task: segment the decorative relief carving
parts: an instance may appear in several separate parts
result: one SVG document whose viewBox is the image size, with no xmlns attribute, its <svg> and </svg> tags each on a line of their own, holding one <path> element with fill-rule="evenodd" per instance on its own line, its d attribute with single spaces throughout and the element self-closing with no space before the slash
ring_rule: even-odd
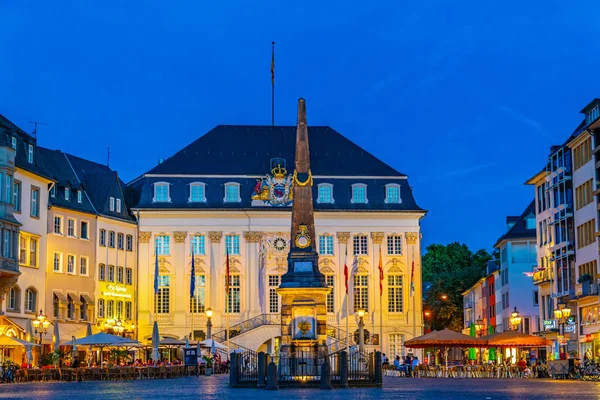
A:
<svg viewBox="0 0 600 400">
<path fill-rule="evenodd" d="M 376 245 L 381 245 L 383 240 L 384 234 L 383 232 L 372 232 L 371 235 L 373 242 Z"/>
<path fill-rule="evenodd" d="M 230 274 L 238 274 L 240 273 L 241 263 L 238 258 L 234 257 L 229 257 Z M 224 256 L 223 261 L 223 272 L 225 275 L 226 267 L 226 259 Z"/>
<path fill-rule="evenodd" d="M 397 273 L 402 273 L 402 270 L 398 267 L 394 265 L 388 269 L 388 274 Z"/>
<path fill-rule="evenodd" d="M 139 232 L 139 239 L 140 243 L 149 243 L 150 241 L 151 236 L 151 232 Z"/>
<path fill-rule="evenodd" d="M 210 231 L 208 234 L 210 242 L 213 243 L 220 243 L 223 235 L 221 231 Z"/>
<path fill-rule="evenodd" d="M 174 237 L 175 243 L 184 243 L 187 235 L 187 232 L 181 231 L 177 231 L 173 233 Z"/>
<path fill-rule="evenodd" d="M 331 275 L 335 273 L 335 272 L 331 267 L 327 266 L 323 265 L 325 266 L 320 267 L 320 272 L 324 274 L 329 274 Z"/>
<path fill-rule="evenodd" d="M 417 233 L 415 232 L 406 232 L 405 234 L 406 240 L 408 245 L 415 245 L 416 243 L 417 237 Z"/>
<path fill-rule="evenodd" d="M 347 244 L 350 236 L 350 233 L 348 232 L 339 232 L 338 231 L 337 236 L 339 243 L 343 244 Z"/>
<path fill-rule="evenodd" d="M 244 232 L 244 237 L 247 242 L 252 243 L 256 243 L 260 242 L 261 238 L 262 238 L 263 234 L 262 232 L 250 231 L 246 231 L 248 232 Z"/>
</svg>

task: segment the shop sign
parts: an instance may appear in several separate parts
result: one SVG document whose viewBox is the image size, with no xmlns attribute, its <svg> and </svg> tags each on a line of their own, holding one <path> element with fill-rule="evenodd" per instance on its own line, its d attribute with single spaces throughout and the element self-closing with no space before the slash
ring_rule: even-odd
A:
<svg viewBox="0 0 600 400">
<path fill-rule="evenodd" d="M 576 326 L 574 325 L 567 325 L 564 330 L 566 331 L 564 332 L 575 333 L 576 329 Z"/>
<path fill-rule="evenodd" d="M 556 321 L 554 320 L 544 320 L 543 323 L 544 327 L 546 330 L 555 329 L 556 327 Z"/>
<path fill-rule="evenodd" d="M 576 320 L 575 316 L 572 315 L 568 317 L 567 322 L 568 325 L 574 325 L 576 324 Z"/>
<path fill-rule="evenodd" d="M 127 288 L 126 286 L 118 285 L 112 285 L 112 284 L 107 286 L 107 290 L 103 292 L 103 296 L 116 297 L 131 299 L 132 297 L 131 293 L 127 293 Z"/>
</svg>

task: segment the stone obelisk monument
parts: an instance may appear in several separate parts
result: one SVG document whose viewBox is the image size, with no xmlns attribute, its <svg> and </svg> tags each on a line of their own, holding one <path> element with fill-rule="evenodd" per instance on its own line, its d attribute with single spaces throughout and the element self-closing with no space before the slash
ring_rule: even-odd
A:
<svg viewBox="0 0 600 400">
<path fill-rule="evenodd" d="M 280 353 L 284 359 L 288 356 L 296 358 L 314 357 L 326 348 L 326 331 L 327 325 L 326 296 L 331 290 L 325 283 L 325 278 L 318 268 L 318 257 L 316 245 L 312 191 L 313 180 L 311 170 L 305 100 L 300 98 L 298 104 L 295 163 L 295 169 L 293 177 L 293 190 L 294 198 L 292 208 L 291 233 L 291 243 L 288 258 L 288 271 L 282 276 L 281 285 L 277 291 L 281 296 L 281 319 L 282 337 Z M 293 375 L 295 367 L 291 365 L 288 372 Z"/>
</svg>

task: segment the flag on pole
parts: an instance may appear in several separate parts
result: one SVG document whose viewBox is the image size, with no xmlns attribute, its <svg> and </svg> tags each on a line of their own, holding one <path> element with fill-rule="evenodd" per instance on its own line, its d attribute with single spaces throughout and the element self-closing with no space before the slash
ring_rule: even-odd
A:
<svg viewBox="0 0 600 400">
<path fill-rule="evenodd" d="M 226 291 L 227 296 L 229 294 L 230 280 L 230 267 L 229 256 L 227 246 L 226 248 L 226 281 L 225 285 Z"/>
<path fill-rule="evenodd" d="M 382 258 L 381 245 L 379 247 L 379 267 L 378 265 L 379 271 L 379 276 L 380 296 L 382 295 L 383 291 L 383 285 L 384 275 L 382 262 Z"/>
<path fill-rule="evenodd" d="M 272 42 L 272 56 L 271 67 L 270 72 L 271 70 L 271 75 L 272 85 L 274 85 L 275 71 L 275 67 L 274 48 L 274 42 Z"/>
<path fill-rule="evenodd" d="M 195 286 L 196 282 L 195 277 L 195 268 L 194 251 L 192 246 L 192 262 L 191 266 L 190 285 L 190 298 L 194 298 L 195 290 Z"/>
<path fill-rule="evenodd" d="M 414 294 L 414 289 L 415 291 L 414 284 L 414 272 L 415 264 L 413 259 L 412 263 L 411 274 L 411 281 L 410 292 L 410 296 L 413 296 Z"/>
<path fill-rule="evenodd" d="M 157 249 L 155 244 L 155 262 L 154 281 L 154 294 L 156 295 L 158 294 L 159 282 L 159 263 Z"/>
<path fill-rule="evenodd" d="M 347 248 L 348 246 L 346 245 L 345 255 L 344 266 L 344 272 L 345 286 L 346 294 L 348 294 L 348 288 L 349 272 L 347 262 Z"/>
</svg>

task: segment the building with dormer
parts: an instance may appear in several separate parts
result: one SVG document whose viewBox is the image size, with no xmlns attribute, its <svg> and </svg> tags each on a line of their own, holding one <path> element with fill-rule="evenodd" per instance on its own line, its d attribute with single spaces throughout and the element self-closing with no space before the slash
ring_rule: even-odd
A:
<svg viewBox="0 0 600 400">
<path fill-rule="evenodd" d="M 206 308 L 212 308 L 212 337 L 223 342 L 228 318 L 232 344 L 254 350 L 277 351 L 281 338 L 279 285 L 287 267 L 287 257 L 290 244 L 291 206 L 294 200 L 292 185 L 296 131 L 296 126 L 221 126 L 215 128 L 128 184 L 132 192 L 132 206 L 139 222 L 139 341 L 151 338 L 153 322 L 157 320 L 161 336 L 203 338 L 207 335 Z M 426 212 L 415 203 L 408 178 L 329 127 L 309 127 L 316 239 L 320 269 L 332 290 L 327 299 L 328 334 L 332 345 L 344 345 L 348 325 L 353 346 L 358 323 L 357 310 L 366 309 L 366 348 L 383 348 L 388 355 L 403 355 L 403 341 L 422 334 L 420 220 Z M 226 305 L 226 259 L 230 264 L 229 301 Z M 384 274 L 383 293 L 380 297 L 378 266 L 381 259 Z M 195 291 L 190 293 L 192 256 L 195 264 Z M 350 269 L 347 299 L 344 275 L 345 263 Z M 156 263 L 159 276 L 155 278 Z"/>
</svg>

